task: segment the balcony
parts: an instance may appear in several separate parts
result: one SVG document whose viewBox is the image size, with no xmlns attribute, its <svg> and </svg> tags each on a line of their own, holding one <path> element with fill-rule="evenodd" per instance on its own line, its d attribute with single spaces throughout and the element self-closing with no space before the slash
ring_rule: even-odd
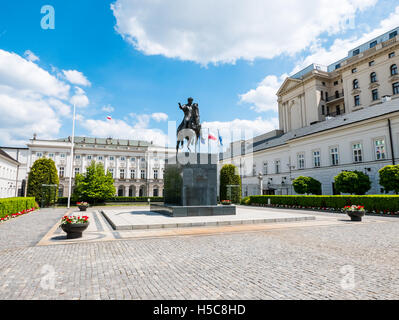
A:
<svg viewBox="0 0 399 320">
<path fill-rule="evenodd" d="M 324 116 L 329 117 L 335 117 L 340 115 L 345 114 L 345 108 L 341 108 L 339 109 L 334 112 L 329 112 Z"/>
<path fill-rule="evenodd" d="M 336 92 L 335 94 L 331 96 L 327 96 L 326 98 L 326 102 L 329 103 L 336 102 L 344 98 L 344 92 L 338 93 L 340 92 Z"/>
</svg>

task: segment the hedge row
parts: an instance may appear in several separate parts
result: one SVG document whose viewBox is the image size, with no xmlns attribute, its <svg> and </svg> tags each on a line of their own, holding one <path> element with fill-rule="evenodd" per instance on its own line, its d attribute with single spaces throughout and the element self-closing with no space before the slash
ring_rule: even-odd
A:
<svg viewBox="0 0 399 320">
<path fill-rule="evenodd" d="M 24 210 L 29 209 L 36 207 L 35 197 L 16 197 L 14 198 L 6 198 L 0 199 L 0 218 L 2 218 L 8 215 L 14 214 L 20 212 Z"/>
<path fill-rule="evenodd" d="M 384 212 L 384 211 L 391 212 L 399 212 L 399 196 L 393 195 L 362 195 L 364 196 L 356 195 L 351 196 L 349 195 L 321 196 L 307 196 L 287 195 L 285 196 L 251 196 L 245 200 L 245 204 L 253 205 L 254 204 L 266 205 L 270 202 L 271 205 L 285 205 L 289 206 L 302 207 L 330 208 L 338 210 L 348 205 L 363 205 L 367 211 Z"/>
<path fill-rule="evenodd" d="M 125 202 L 147 202 L 149 198 L 151 202 L 163 202 L 164 198 L 162 197 L 113 197 L 104 201 L 108 203 Z M 67 204 L 67 197 L 62 197 L 58 198 L 58 204 L 63 205 Z M 71 203 L 74 204 L 74 202 L 77 202 L 71 199 Z"/>
</svg>

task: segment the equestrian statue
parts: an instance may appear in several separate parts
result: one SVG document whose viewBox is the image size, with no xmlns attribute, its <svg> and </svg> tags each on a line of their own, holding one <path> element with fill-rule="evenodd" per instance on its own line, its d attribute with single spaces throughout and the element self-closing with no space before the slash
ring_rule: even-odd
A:
<svg viewBox="0 0 399 320">
<path fill-rule="evenodd" d="M 177 129 L 177 136 L 176 155 L 180 147 L 184 145 L 184 140 L 188 141 L 187 142 L 187 149 L 191 152 L 190 146 L 194 145 L 196 151 L 196 146 L 201 136 L 201 128 L 199 111 L 198 104 L 193 102 L 193 98 L 189 97 L 187 103 L 182 106 L 181 103 L 178 103 L 179 107 L 184 113 L 184 117 L 181 123 Z"/>
</svg>

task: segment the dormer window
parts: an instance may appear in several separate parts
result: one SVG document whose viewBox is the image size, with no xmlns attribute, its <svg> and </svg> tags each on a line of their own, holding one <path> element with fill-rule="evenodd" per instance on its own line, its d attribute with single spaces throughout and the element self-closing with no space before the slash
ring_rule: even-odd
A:
<svg viewBox="0 0 399 320">
<path fill-rule="evenodd" d="M 360 53 L 360 49 L 357 49 L 353 51 L 353 56 L 355 56 L 359 54 Z"/>
<path fill-rule="evenodd" d="M 397 31 L 395 31 L 389 34 L 389 39 L 391 39 L 397 36 Z"/>
<path fill-rule="evenodd" d="M 372 48 L 376 46 L 377 45 L 377 41 L 374 41 L 370 43 L 370 48 Z"/>
</svg>

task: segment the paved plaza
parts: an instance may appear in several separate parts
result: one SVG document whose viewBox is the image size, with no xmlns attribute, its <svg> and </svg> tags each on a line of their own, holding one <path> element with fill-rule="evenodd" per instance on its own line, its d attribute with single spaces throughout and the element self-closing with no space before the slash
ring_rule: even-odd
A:
<svg viewBox="0 0 399 320">
<path fill-rule="evenodd" d="M 252 208 L 263 214 L 276 214 L 313 215 L 316 219 L 310 220 L 244 225 L 233 225 L 151 230 L 114 230 L 100 212 L 101 207 L 88 210 L 91 223 L 82 240 L 66 240 L 64 234 L 57 226 L 66 209 L 44 209 L 0 224 L 0 299 L 236 299 L 398 299 L 399 293 L 399 218 L 366 216 L 361 223 L 350 222 L 347 215 L 264 208 Z"/>
</svg>

